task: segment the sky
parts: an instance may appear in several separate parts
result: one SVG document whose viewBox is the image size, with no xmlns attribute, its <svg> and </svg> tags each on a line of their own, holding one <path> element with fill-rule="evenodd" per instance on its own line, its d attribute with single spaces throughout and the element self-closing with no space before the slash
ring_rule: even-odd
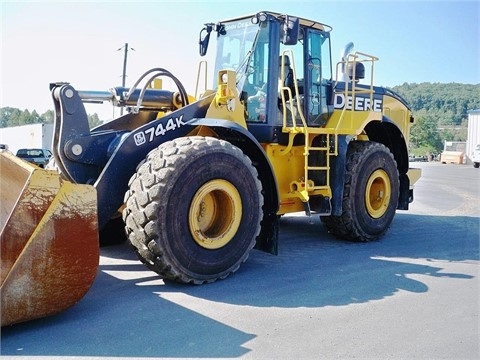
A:
<svg viewBox="0 0 480 360">
<path fill-rule="evenodd" d="M 293 0 L 219 1 L 215 0 L 135 1 L 17 1 L 0 0 L 1 27 L 0 58 L 0 107 L 12 107 L 42 113 L 53 108 L 49 86 L 51 82 L 69 82 L 78 90 L 107 90 L 122 83 L 124 47 L 128 42 L 126 87 L 130 86 L 146 71 L 155 67 L 165 68 L 179 78 L 189 93 L 194 94 L 199 60 L 203 60 L 198 53 L 198 37 L 204 23 L 215 22 L 267 10 L 315 20 L 332 26 L 332 62 L 338 62 L 343 46 L 352 41 L 355 45 L 355 50 L 374 55 L 381 59 L 375 66 L 375 85 L 390 87 L 407 83 L 437 82 L 442 83 L 457 83 L 480 84 L 480 0 L 461 1 L 425 1 L 405 0 L 401 1 Z M 97 112 L 103 120 L 112 116 L 111 106 L 87 105 L 87 113 Z"/>
</svg>

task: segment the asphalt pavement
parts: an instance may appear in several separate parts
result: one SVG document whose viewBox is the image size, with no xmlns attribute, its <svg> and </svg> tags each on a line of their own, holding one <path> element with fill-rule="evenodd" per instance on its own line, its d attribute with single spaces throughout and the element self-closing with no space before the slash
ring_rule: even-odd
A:
<svg viewBox="0 0 480 360">
<path fill-rule="evenodd" d="M 328 234 L 317 216 L 308 217 L 303 214 L 283 216 L 280 226 L 279 256 L 274 256 L 255 250 L 237 273 L 223 281 L 201 286 L 188 286 L 164 282 L 140 263 L 126 244 L 102 248 L 100 266 L 96 280 L 87 295 L 75 306 L 56 316 L 1 328 L 1 357 L 18 359 L 141 358 L 184 359 L 189 358 L 300 359 L 480 359 L 479 281 L 480 171 L 471 166 L 434 163 L 411 163 L 424 171 L 415 189 L 415 200 L 409 211 L 398 211 L 389 232 L 379 241 L 363 244 L 336 240 Z"/>
</svg>

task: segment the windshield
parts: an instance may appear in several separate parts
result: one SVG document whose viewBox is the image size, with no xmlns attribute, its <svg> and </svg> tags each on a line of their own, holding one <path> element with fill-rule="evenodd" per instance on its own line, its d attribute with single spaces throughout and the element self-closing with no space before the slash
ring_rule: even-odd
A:
<svg viewBox="0 0 480 360">
<path fill-rule="evenodd" d="M 240 20 L 224 23 L 225 31 L 224 35 L 219 34 L 217 41 L 217 52 L 215 64 L 215 75 L 220 70 L 230 69 L 237 71 L 237 91 L 241 91 L 247 78 L 252 71 L 250 63 L 260 27 L 258 24 L 253 24 L 249 18 Z M 217 87 L 215 82 L 214 87 Z"/>
</svg>

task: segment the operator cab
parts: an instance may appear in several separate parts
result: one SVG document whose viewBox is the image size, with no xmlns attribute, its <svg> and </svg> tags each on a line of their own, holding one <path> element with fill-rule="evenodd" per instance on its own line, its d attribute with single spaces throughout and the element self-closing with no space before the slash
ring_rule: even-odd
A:
<svg viewBox="0 0 480 360">
<path fill-rule="evenodd" d="M 280 142 L 282 137 L 282 128 L 296 126 L 320 127 L 324 125 L 333 111 L 332 78 L 332 68 L 330 52 L 330 27 L 320 23 L 270 12 L 263 12 L 252 16 L 233 19 L 210 27 L 217 31 L 217 51 L 215 65 L 215 73 L 223 69 L 234 69 L 237 73 L 237 90 L 246 107 L 245 116 L 249 130 L 261 142 Z"/>
</svg>

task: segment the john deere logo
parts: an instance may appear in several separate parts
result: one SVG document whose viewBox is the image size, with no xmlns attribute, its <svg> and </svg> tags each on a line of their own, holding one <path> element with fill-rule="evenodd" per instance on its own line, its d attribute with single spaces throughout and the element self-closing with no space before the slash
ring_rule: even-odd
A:
<svg viewBox="0 0 480 360">
<path fill-rule="evenodd" d="M 374 111 L 381 112 L 383 108 L 383 100 L 378 98 L 374 98 L 372 102 L 370 98 L 364 95 L 356 95 L 354 100 L 353 96 L 348 96 L 345 100 L 345 95 L 342 93 L 335 93 L 334 107 L 337 109 L 341 109 L 352 110 L 352 108 L 356 111 Z"/>
</svg>

